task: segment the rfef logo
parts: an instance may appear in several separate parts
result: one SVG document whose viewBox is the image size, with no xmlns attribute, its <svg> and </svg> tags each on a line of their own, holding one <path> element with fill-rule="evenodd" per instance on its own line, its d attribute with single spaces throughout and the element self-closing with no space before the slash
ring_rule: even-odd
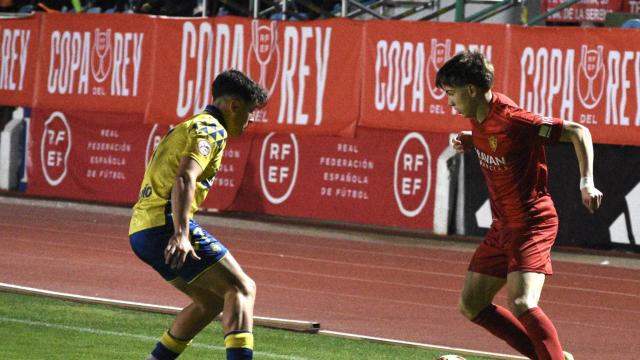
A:
<svg viewBox="0 0 640 360">
<path fill-rule="evenodd" d="M 278 38 L 277 23 L 273 20 L 269 26 L 259 24 L 258 20 L 253 20 L 252 23 L 251 37 L 252 41 L 247 56 L 247 73 L 250 77 L 258 80 L 259 84 L 265 88 L 271 96 L 279 77 L 280 67 L 280 50 L 277 43 Z"/>
<path fill-rule="evenodd" d="M 427 77 L 429 92 L 433 98 L 439 100 L 443 98 L 445 94 L 444 90 L 438 88 L 435 84 L 435 80 L 438 69 L 451 57 L 451 39 L 446 39 L 444 43 L 438 43 L 438 39 L 431 39 L 431 49 L 427 67 Z"/>
<path fill-rule="evenodd" d="M 586 45 L 582 45 L 580 62 L 577 75 L 577 87 L 580 100 L 583 106 L 588 109 L 593 109 L 600 101 L 604 92 L 605 78 L 605 72 L 603 50 L 603 45 L 597 45 L 597 50 L 589 49 Z"/>
<path fill-rule="evenodd" d="M 41 162 L 44 176 L 49 185 L 56 186 L 60 184 L 66 175 L 68 167 L 68 159 L 72 145 L 71 131 L 67 121 L 63 113 L 57 111 L 52 113 L 45 123 L 41 141 Z"/>
<path fill-rule="evenodd" d="M 414 217 L 421 213 L 427 201 L 429 196 L 432 178 L 431 169 L 431 156 L 429 147 L 424 137 L 415 131 L 407 134 L 400 144 L 395 158 L 394 175 L 394 193 L 400 212 L 407 217 Z"/>
<path fill-rule="evenodd" d="M 275 135 L 271 133 L 265 137 L 263 142 L 260 160 L 260 177 L 263 193 L 270 203 L 275 204 L 280 204 L 289 198 L 295 186 L 299 164 L 299 147 L 295 135 L 291 134 L 287 135 Z"/>
<path fill-rule="evenodd" d="M 95 39 L 91 55 L 91 68 L 93 77 L 98 83 L 102 83 L 108 77 L 111 67 L 112 61 L 111 38 L 111 29 L 104 31 L 100 31 L 100 29 L 95 29 Z"/>
</svg>

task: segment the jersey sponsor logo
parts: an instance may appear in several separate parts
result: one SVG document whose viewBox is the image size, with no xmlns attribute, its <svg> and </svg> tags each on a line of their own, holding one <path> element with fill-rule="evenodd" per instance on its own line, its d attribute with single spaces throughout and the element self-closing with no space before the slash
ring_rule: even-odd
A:
<svg viewBox="0 0 640 360">
<path fill-rule="evenodd" d="M 423 136 L 419 133 L 415 132 L 411 132 L 405 136 L 398 148 L 396 155 L 394 169 L 394 195 L 399 209 L 402 214 L 407 217 L 414 217 L 420 214 L 424 208 L 429 197 L 432 179 L 431 162 L 431 156 L 428 144 Z"/>
<path fill-rule="evenodd" d="M 54 186 L 58 186 L 64 179 L 68 170 L 68 160 L 72 145 L 71 129 L 66 118 L 62 112 L 57 111 L 52 113 L 45 122 L 41 142 L 41 163 L 44 177 L 49 185 Z"/>
<path fill-rule="evenodd" d="M 497 137 L 493 135 L 488 137 L 488 142 L 491 149 L 494 153 L 497 149 L 498 143 Z"/>
<path fill-rule="evenodd" d="M 152 194 L 152 188 L 149 184 L 145 184 L 145 185 L 141 191 L 140 190 L 139 198 L 141 198 L 141 199 L 150 197 Z"/>
<path fill-rule="evenodd" d="M 263 193 L 269 202 L 275 205 L 285 202 L 290 196 L 295 186 L 299 165 L 299 149 L 297 140 L 294 134 L 284 135 L 276 135 L 270 132 L 263 141 L 260 159 L 260 180 Z"/>
<path fill-rule="evenodd" d="M 200 154 L 206 157 L 211 153 L 211 146 L 207 140 L 202 139 L 198 141 L 198 150 Z"/>
<path fill-rule="evenodd" d="M 508 166 L 505 156 L 499 157 L 490 155 L 483 152 L 477 148 L 475 148 L 479 161 L 479 162 L 482 167 L 492 171 L 507 170 Z"/>
</svg>

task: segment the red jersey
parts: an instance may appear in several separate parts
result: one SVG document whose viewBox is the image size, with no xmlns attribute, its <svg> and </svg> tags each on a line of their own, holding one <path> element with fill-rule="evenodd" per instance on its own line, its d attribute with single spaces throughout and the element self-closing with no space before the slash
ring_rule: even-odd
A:
<svg viewBox="0 0 640 360">
<path fill-rule="evenodd" d="M 540 223 L 557 215 L 547 187 L 547 166 L 544 145 L 557 143 L 562 131 L 563 123 L 561 119 L 545 117 L 523 110 L 505 95 L 493 92 L 489 113 L 481 124 L 472 119 L 472 138 L 481 168 L 487 184 L 493 217 L 501 223 L 515 225 Z"/>
</svg>

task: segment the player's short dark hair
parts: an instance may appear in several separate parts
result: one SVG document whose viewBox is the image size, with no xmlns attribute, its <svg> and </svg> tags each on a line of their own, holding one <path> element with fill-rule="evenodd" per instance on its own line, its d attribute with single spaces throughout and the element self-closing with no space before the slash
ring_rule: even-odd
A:
<svg viewBox="0 0 640 360">
<path fill-rule="evenodd" d="M 447 61 L 438 71 L 436 77 L 436 86 L 440 88 L 444 86 L 459 87 L 465 86 L 470 84 L 475 86 L 484 90 L 488 90 L 492 87 L 494 78 L 494 71 L 493 67 L 480 52 L 466 50 L 457 54 Z"/>
<path fill-rule="evenodd" d="M 237 97 L 251 105 L 254 108 L 260 108 L 264 106 L 268 99 L 268 95 L 264 88 L 252 80 L 240 71 L 234 69 L 230 69 L 222 72 L 215 78 L 212 84 L 212 95 L 214 99 L 226 96 Z"/>
</svg>

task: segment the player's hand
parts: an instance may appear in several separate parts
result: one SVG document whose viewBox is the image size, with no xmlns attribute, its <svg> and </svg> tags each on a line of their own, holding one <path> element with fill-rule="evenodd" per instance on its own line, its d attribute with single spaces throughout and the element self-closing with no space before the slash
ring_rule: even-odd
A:
<svg viewBox="0 0 640 360">
<path fill-rule="evenodd" d="M 455 139 L 452 139 L 452 145 L 456 152 L 460 153 L 464 153 L 472 149 L 473 145 L 471 135 L 472 137 L 472 131 L 461 131 Z"/>
<path fill-rule="evenodd" d="M 600 206 L 602 201 L 603 195 L 601 191 L 596 188 L 592 186 L 587 186 L 581 189 L 582 204 L 589 210 L 589 212 L 593 214 Z"/>
<path fill-rule="evenodd" d="M 169 241 L 164 251 L 165 263 L 169 265 L 173 269 L 180 269 L 184 264 L 188 256 L 196 260 L 200 260 L 200 257 L 196 253 L 192 245 L 189 240 L 188 235 L 178 234 L 174 234 Z"/>
</svg>

